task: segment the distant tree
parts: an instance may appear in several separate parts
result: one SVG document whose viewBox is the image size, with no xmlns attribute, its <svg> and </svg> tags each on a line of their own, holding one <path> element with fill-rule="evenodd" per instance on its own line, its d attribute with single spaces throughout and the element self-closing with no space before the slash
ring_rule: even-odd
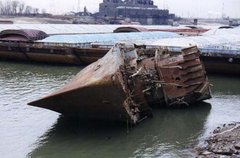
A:
<svg viewBox="0 0 240 158">
<path fill-rule="evenodd" d="M 8 0 L 7 0 L 2 3 L 1 1 L 1 7 L 0 5 L 1 9 L 0 10 L 1 10 L 1 14 L 6 15 L 12 15 L 13 13 L 13 8 L 12 1 Z"/>
<path fill-rule="evenodd" d="M 6 0 L 3 4 L 2 13 L 4 15 L 8 15 L 10 10 L 9 2 L 7 1 Z"/>
<path fill-rule="evenodd" d="M 3 5 L 1 1 L 0 2 L 0 14 L 3 14 Z"/>
<path fill-rule="evenodd" d="M 18 8 L 18 12 L 21 16 L 22 15 L 25 8 L 25 3 L 24 2 L 20 2 Z"/>
<path fill-rule="evenodd" d="M 24 15 L 39 14 L 39 9 L 37 8 L 33 8 L 32 6 L 26 5 L 25 4 L 23 1 L 15 0 L 8 0 L 2 1 L 0 0 L 0 14 L 3 15 Z M 42 13 L 45 14 L 46 14 L 46 10 L 42 10 Z"/>
<path fill-rule="evenodd" d="M 33 8 L 33 14 L 38 15 L 39 13 L 39 9 L 37 8 Z"/>
<path fill-rule="evenodd" d="M 29 15 L 32 14 L 33 10 L 33 8 L 31 6 L 27 5 L 24 12 L 25 15 Z"/>
<path fill-rule="evenodd" d="M 12 13 L 10 14 L 15 15 L 17 14 L 17 10 L 19 5 L 19 1 L 13 0 L 15 1 L 10 1 L 11 6 L 12 10 Z"/>
</svg>

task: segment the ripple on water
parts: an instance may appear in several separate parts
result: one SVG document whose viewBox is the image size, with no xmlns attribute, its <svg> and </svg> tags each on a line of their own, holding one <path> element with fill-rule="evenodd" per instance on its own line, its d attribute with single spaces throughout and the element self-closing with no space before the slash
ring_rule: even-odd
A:
<svg viewBox="0 0 240 158">
<path fill-rule="evenodd" d="M 20 64 L 0 62 L 0 146 L 0 156 L 6 158 L 19 157 L 97 157 L 171 157 L 193 157 L 190 149 L 203 137 L 208 135 L 215 127 L 222 124 L 240 120 L 239 112 L 240 110 L 240 86 L 239 79 L 222 77 L 210 76 L 210 81 L 214 84 L 213 99 L 206 101 L 211 104 L 202 103 L 197 106 L 181 109 L 162 109 L 154 110 L 154 118 L 144 121 L 135 128 L 132 128 L 128 134 L 126 125 L 112 124 L 103 125 L 97 122 L 81 122 L 77 120 L 69 120 L 54 112 L 43 109 L 27 106 L 27 103 L 43 96 L 62 86 L 74 76 L 78 72 L 80 68 L 74 67 L 65 67 L 36 65 Z"/>
<path fill-rule="evenodd" d="M 0 63 L 0 130 L 0 149 L 1 157 L 7 158 L 14 157 L 24 157 L 36 147 L 33 145 L 37 140 L 40 137 L 54 124 L 59 116 L 57 113 L 42 109 L 27 106 L 27 103 L 38 98 L 59 87 L 65 83 L 67 79 L 68 80 L 72 78 L 72 76 L 76 74 L 79 68 L 69 67 L 48 67 L 40 65 L 34 65 L 18 64 L 3 62 Z"/>
</svg>

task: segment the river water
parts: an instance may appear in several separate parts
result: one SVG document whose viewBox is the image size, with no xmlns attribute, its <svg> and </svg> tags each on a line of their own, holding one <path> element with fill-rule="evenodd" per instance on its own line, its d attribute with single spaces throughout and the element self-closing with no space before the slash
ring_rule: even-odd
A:
<svg viewBox="0 0 240 158">
<path fill-rule="evenodd" d="M 0 62 L 0 158 L 23 158 L 27 157 L 40 158 L 57 158 L 61 157 L 72 158 L 88 158 L 95 157 L 99 158 L 114 157 L 114 158 L 133 157 L 193 157 L 193 147 L 199 144 L 203 144 L 203 139 L 209 136 L 213 129 L 220 125 L 237 121 L 240 121 L 240 78 L 217 76 L 209 76 L 211 82 L 214 86 L 212 99 L 189 108 L 175 109 L 154 109 L 154 118 L 146 120 L 137 126 L 132 128 L 124 124 L 91 122 L 84 122 L 77 120 L 70 120 L 54 112 L 48 110 L 32 107 L 27 105 L 28 102 L 35 100 L 55 90 L 63 85 L 73 77 L 77 72 L 81 70 L 81 67 L 50 66 L 16 63 Z"/>
</svg>

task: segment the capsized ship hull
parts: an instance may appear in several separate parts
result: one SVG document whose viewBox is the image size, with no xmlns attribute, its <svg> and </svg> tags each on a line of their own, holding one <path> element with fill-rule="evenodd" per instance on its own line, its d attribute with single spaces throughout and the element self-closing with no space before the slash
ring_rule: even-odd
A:
<svg viewBox="0 0 240 158">
<path fill-rule="evenodd" d="M 87 119 L 107 119 L 125 121 L 137 123 L 144 119 L 152 116 L 152 112 L 151 105 L 160 106 L 164 106 L 189 105 L 205 99 L 211 98 L 209 84 L 204 67 L 199 58 L 199 50 L 195 47 L 187 48 L 178 53 L 173 53 L 161 48 L 155 48 L 147 49 L 141 46 L 136 48 L 120 44 L 117 44 L 102 58 L 80 71 L 76 77 L 62 88 L 51 94 L 39 100 L 29 103 L 30 105 L 48 109 L 67 115 Z"/>
</svg>

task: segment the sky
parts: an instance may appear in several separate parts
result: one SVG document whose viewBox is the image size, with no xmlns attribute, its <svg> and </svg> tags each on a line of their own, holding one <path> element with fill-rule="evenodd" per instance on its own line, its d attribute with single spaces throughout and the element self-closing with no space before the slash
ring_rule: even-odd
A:
<svg viewBox="0 0 240 158">
<path fill-rule="evenodd" d="M 220 18 L 223 14 L 226 18 L 228 16 L 231 18 L 240 18 L 240 0 L 154 0 L 155 5 L 156 5 L 161 9 L 169 9 L 170 12 L 182 17 L 207 18 Z M 98 10 L 99 4 L 104 0 L 20 0 L 27 4 L 37 8 L 40 8 L 40 10 L 44 8 L 49 12 L 55 14 L 63 14 L 70 11 L 76 11 L 80 9 L 80 11 L 82 11 L 85 5 L 89 11 L 92 12 L 97 12 Z"/>
</svg>

